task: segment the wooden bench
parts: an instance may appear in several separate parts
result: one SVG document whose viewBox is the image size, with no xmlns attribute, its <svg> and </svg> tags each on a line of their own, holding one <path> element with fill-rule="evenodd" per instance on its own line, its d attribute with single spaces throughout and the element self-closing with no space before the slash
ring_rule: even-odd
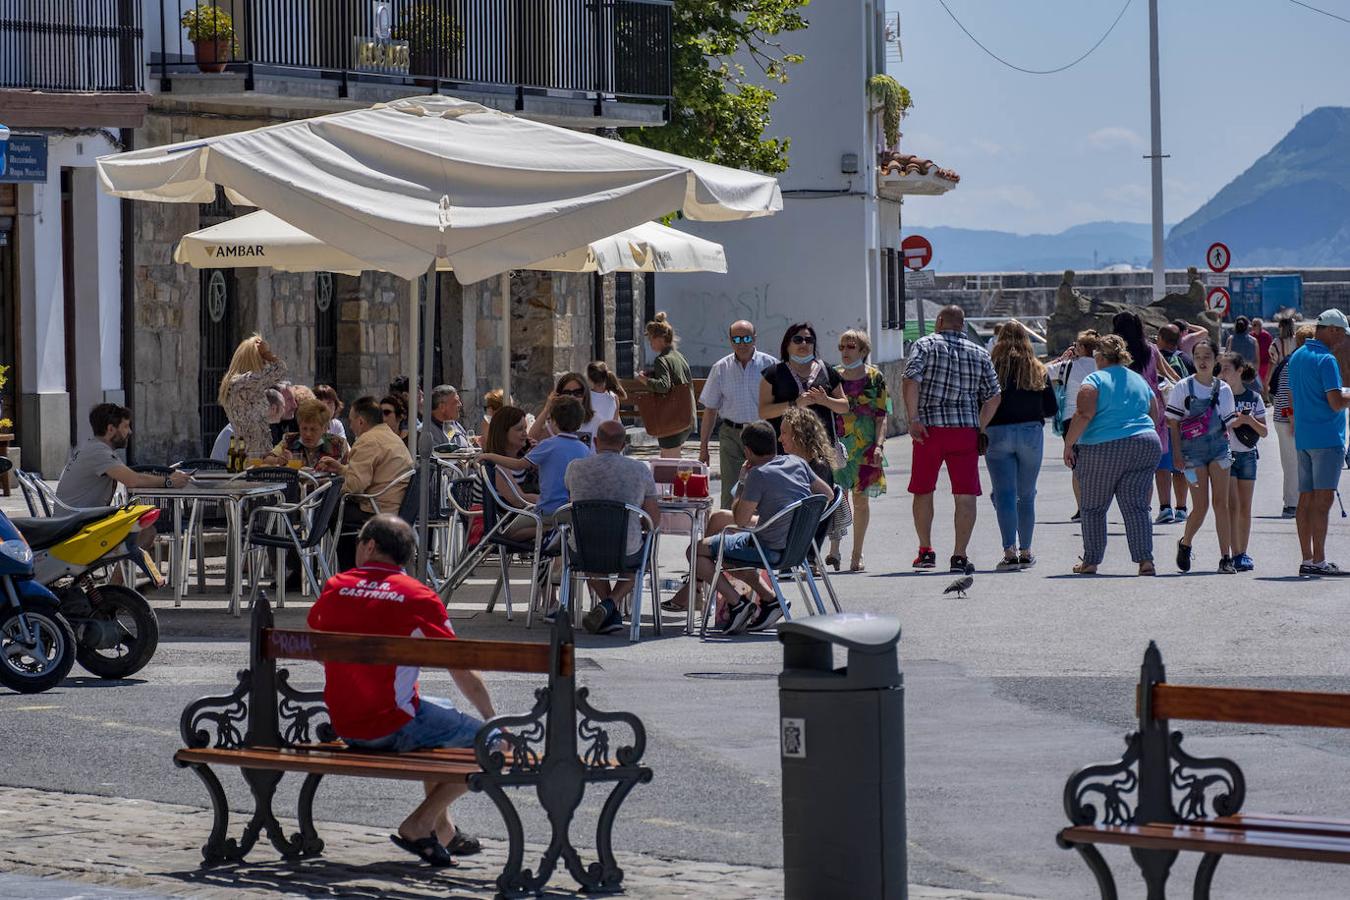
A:
<svg viewBox="0 0 1350 900">
<path fill-rule="evenodd" d="M 1109 844 L 1129 847 L 1146 883 L 1150 900 L 1163 900 L 1170 868 L 1180 852 L 1203 853 L 1194 884 L 1194 898 L 1208 898 L 1215 870 L 1223 855 L 1231 855 L 1350 864 L 1350 821 L 1285 815 L 1241 813 L 1246 791 L 1244 774 L 1235 762 L 1225 758 L 1195 758 L 1182 749 L 1182 732 L 1169 730 L 1170 719 L 1286 726 L 1350 728 L 1350 695 L 1341 694 L 1168 685 L 1158 646 L 1151 641 L 1145 655 L 1136 697 L 1139 730 L 1126 736 L 1126 754 L 1117 762 L 1088 766 L 1075 773 L 1066 784 L 1063 803 L 1071 825 L 1058 833 L 1059 846 L 1077 850 L 1093 873 L 1103 900 L 1115 900 L 1117 893 L 1112 874 L 1096 845 Z"/>
<path fill-rule="evenodd" d="M 637 783 L 651 781 L 652 771 L 640 764 L 647 740 L 641 720 L 629 713 L 600 713 L 588 703 L 588 689 L 575 687 L 575 651 L 570 617 L 557 616 L 549 644 L 370 636 L 275 628 L 271 608 L 264 594 L 254 606 L 251 619 L 249 668 L 239 673 L 237 687 L 227 696 L 205 697 L 184 708 L 179 724 L 185 747 L 174 754 L 175 765 L 191 768 L 206 785 L 215 820 L 202 854 L 208 864 L 243 860 L 263 833 L 286 859 L 319 855 L 325 847 L 313 824 L 313 800 L 325 775 L 431 782 L 466 781 L 470 790 L 484 792 L 496 803 L 509 836 L 508 861 L 496 882 L 500 897 L 534 897 L 548 882 L 560 858 L 585 892 L 621 892 L 623 875 L 612 853 L 612 826 L 622 802 Z M 350 750 L 333 733 L 321 692 L 299 691 L 290 685 L 288 670 L 276 668 L 278 658 L 546 674 L 547 686 L 536 690 L 534 707 L 524 715 L 499 715 L 483 725 L 471 749 L 444 749 L 399 753 Z M 524 868 L 524 830 L 505 787 L 535 787 L 552 827 L 548 848 L 534 870 Z M 600 814 L 596 835 L 598 863 L 585 865 L 570 840 L 570 824 L 588 783 L 614 783 Z M 254 811 L 239 839 L 229 838 L 229 805 L 212 765 L 240 769 L 254 798 Z M 277 784 L 287 772 L 305 774 L 298 801 L 299 833 L 287 837 L 272 808 Z M 632 732 L 630 744 L 613 744 L 607 726 L 613 722 Z M 488 737 L 500 728 L 501 741 L 490 747 Z"/>
</svg>

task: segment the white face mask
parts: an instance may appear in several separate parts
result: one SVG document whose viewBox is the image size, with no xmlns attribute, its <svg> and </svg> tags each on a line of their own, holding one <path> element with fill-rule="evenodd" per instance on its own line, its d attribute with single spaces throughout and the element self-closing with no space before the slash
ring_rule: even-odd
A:
<svg viewBox="0 0 1350 900">
<path fill-rule="evenodd" d="M 842 363 L 842 366 L 847 369 L 852 370 L 864 365 L 864 361 L 861 357 L 850 363 Z"/>
<path fill-rule="evenodd" d="M 814 353 L 799 354 L 793 353 L 789 354 L 791 360 L 796 363 L 804 365 L 812 362 L 815 358 Z"/>
</svg>

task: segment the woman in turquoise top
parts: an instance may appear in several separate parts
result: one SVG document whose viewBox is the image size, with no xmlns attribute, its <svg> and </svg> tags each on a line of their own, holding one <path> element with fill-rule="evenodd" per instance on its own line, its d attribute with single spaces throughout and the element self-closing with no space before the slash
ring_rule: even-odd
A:
<svg viewBox="0 0 1350 900">
<path fill-rule="evenodd" d="M 1076 574 L 1095 574 L 1103 558 L 1107 541 L 1106 514 L 1113 498 L 1122 512 L 1129 549 L 1141 575 L 1154 575 L 1150 502 L 1153 475 L 1162 451 L 1156 428 L 1162 413 L 1155 391 L 1142 376 L 1128 368 L 1132 359 L 1123 339 L 1116 335 L 1102 337 L 1094 358 L 1099 369 L 1085 378 L 1078 392 L 1076 410 L 1065 436 L 1064 463 L 1074 470 L 1081 486 L 1081 526 L 1084 548 L 1081 562 L 1072 569 Z"/>
</svg>

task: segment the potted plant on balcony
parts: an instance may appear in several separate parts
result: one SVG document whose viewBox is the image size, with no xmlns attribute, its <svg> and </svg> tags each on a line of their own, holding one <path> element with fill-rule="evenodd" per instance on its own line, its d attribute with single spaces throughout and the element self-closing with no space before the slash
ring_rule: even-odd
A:
<svg viewBox="0 0 1350 900">
<path fill-rule="evenodd" d="M 464 32 L 449 13 L 429 2 L 412 4 L 400 22 L 391 32 L 392 39 L 408 41 L 410 74 L 428 76 L 432 79 L 451 76 L 452 71 L 451 62 L 463 46 Z M 418 80 L 419 85 L 434 86 L 435 80 Z M 439 65 L 443 60 L 446 66 Z"/>
<path fill-rule="evenodd" d="M 208 73 L 219 73 L 224 71 L 226 63 L 232 60 L 234 54 L 238 49 L 233 22 L 229 14 L 213 4 L 196 6 L 183 14 L 180 23 L 187 31 L 187 38 L 194 44 L 195 61 L 200 71 Z"/>
</svg>

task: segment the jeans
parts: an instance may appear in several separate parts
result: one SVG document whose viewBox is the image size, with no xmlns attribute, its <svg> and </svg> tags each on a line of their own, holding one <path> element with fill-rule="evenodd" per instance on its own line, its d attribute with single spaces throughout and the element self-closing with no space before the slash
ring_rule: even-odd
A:
<svg viewBox="0 0 1350 900">
<path fill-rule="evenodd" d="M 1035 521 L 1035 506 L 1036 486 L 1043 458 L 1044 425 L 1041 421 L 987 426 L 989 442 L 986 454 L 986 462 L 991 484 L 991 499 L 995 509 L 1004 549 L 1027 549 L 1031 547 Z"/>
</svg>

